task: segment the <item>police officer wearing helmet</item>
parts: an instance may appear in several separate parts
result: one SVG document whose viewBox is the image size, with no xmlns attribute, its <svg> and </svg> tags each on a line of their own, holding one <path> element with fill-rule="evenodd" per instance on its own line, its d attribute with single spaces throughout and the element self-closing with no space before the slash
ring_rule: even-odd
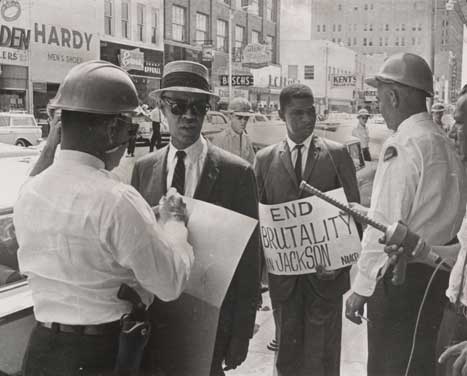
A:
<svg viewBox="0 0 467 376">
<path fill-rule="evenodd" d="M 357 137 L 360 141 L 362 149 L 363 156 L 366 161 L 371 161 L 371 157 L 369 149 L 369 134 L 367 126 L 367 123 L 370 116 L 366 109 L 360 109 L 357 115 L 358 123 L 356 127 L 352 131 L 352 136 Z"/>
<path fill-rule="evenodd" d="M 250 118 L 253 114 L 250 103 L 247 99 L 240 97 L 236 97 L 231 100 L 228 107 L 230 122 L 230 127 L 227 128 L 214 136 L 212 142 L 217 146 L 223 149 L 241 157 L 252 164 L 255 156 L 254 150 L 246 131 L 246 126 Z"/>
<path fill-rule="evenodd" d="M 29 279 L 37 324 L 32 332 L 23 362 L 23 375 L 40 375 L 110 374 L 115 367 L 118 350 L 121 316 L 131 311 L 130 303 L 116 297 L 122 282 L 136 290 L 145 305 L 151 304 L 153 294 L 166 301 L 173 300 L 180 295 L 189 277 L 193 261 L 193 249 L 187 242 L 186 217 L 181 199 L 174 194 L 165 196 L 160 206 L 160 218 L 157 222 L 151 208 L 135 189 L 114 179 L 108 171 L 118 165 L 128 142 L 129 122 L 125 115 L 135 109 L 138 104 L 136 89 L 126 72 L 114 65 L 103 61 L 90 61 L 76 66 L 67 74 L 51 104 L 52 108 L 61 110 L 61 149 L 52 164 L 54 150 L 59 139 L 57 132 L 49 139 L 31 178 L 23 186 L 14 209 L 14 223 L 19 246 L 18 256 L 20 269 Z"/>
<path fill-rule="evenodd" d="M 367 84 L 376 87 L 381 112 L 389 128 L 396 132 L 384 143 L 375 178 L 369 216 L 388 225 L 400 220 L 431 245 L 444 245 L 454 240 L 460 227 L 465 210 L 466 197 L 464 193 L 465 173 L 462 165 L 445 134 L 433 121 L 426 109 L 426 98 L 434 95 L 432 73 L 427 63 L 420 56 L 410 53 L 401 53 L 388 57 L 377 75 L 367 80 Z M 435 267 L 424 260 L 419 258 L 408 264 L 405 283 L 395 287 L 391 282 L 391 273 L 381 274 L 387 258 L 382 245 L 378 241 L 382 233 L 372 228 L 367 228 L 362 239 L 362 252 L 358 264 L 358 272 L 352 287 L 353 292 L 346 302 L 346 317 L 354 322 L 360 323 L 364 304 L 368 301 L 368 313 L 371 323 L 368 327 L 368 375 L 403 375 L 408 362 L 417 315 L 425 289 Z M 436 366 L 435 344 L 438 330 L 442 317 L 448 278 L 448 272 L 440 269 L 435 276 L 423 307 L 415 349 L 409 375 L 434 375 Z"/>
<path fill-rule="evenodd" d="M 446 127 L 443 123 L 442 118 L 445 112 L 445 108 L 444 104 L 440 103 L 436 103 L 432 105 L 431 110 L 432 118 L 435 124 L 439 126 L 440 128 L 446 132 L 449 130 Z"/>
</svg>

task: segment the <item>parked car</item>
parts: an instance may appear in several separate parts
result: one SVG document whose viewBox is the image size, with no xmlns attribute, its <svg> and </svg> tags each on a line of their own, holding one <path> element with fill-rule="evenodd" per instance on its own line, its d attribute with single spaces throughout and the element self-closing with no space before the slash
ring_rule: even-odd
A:
<svg viewBox="0 0 467 376">
<path fill-rule="evenodd" d="M 42 140 L 42 133 L 41 129 L 37 124 L 33 115 L 21 112 L 0 112 L 0 142 L 4 143 L 17 145 L 27 147 L 27 146 L 36 145 Z"/>
<path fill-rule="evenodd" d="M 36 122 L 39 127 L 41 127 L 42 135 L 43 138 L 47 137 L 49 133 L 50 129 L 49 116 L 46 108 L 40 108 L 35 111 L 35 116 Z"/>
<path fill-rule="evenodd" d="M 39 154 L 39 150 L 27 149 L 16 146 L 0 144 L 0 174 L 2 178 L 2 193 L 0 197 L 0 337 L 4 339 L 0 353 L 0 375 L 21 375 L 21 366 L 29 335 L 35 324 L 32 308 L 33 304 L 30 290 L 26 278 L 19 273 L 17 256 L 18 246 L 13 225 L 13 206 L 17 198 L 21 186 L 27 178 Z"/>
</svg>

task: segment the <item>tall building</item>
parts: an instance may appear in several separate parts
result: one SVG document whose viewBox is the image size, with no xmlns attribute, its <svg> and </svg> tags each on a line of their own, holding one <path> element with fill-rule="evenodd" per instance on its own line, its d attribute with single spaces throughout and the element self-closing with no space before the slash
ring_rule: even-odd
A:
<svg viewBox="0 0 467 376">
<path fill-rule="evenodd" d="M 467 8 L 458 1 L 449 3 L 453 5 L 451 10 L 446 9 L 446 0 L 353 0 L 349 1 L 337 0 L 314 0 L 311 5 L 311 22 L 310 39 L 324 39 L 343 44 L 362 54 L 369 55 L 384 53 L 388 55 L 403 51 L 416 53 L 424 57 L 430 65 L 434 59 L 434 65 L 435 87 L 437 99 L 449 102 L 454 101 L 461 86 L 462 55 L 463 43 L 463 27 L 466 23 L 465 12 Z"/>
<path fill-rule="evenodd" d="M 280 0 L 165 0 L 164 10 L 165 24 L 165 63 L 176 60 L 185 59 L 199 62 L 207 66 L 210 71 L 212 85 L 215 92 L 221 96 L 221 100 L 226 101 L 228 96 L 228 87 L 221 85 L 220 76 L 228 74 L 228 50 L 232 48 L 233 63 L 232 68 L 233 74 L 251 74 L 251 69 L 242 66 L 242 54 L 245 47 L 250 44 L 267 44 L 271 55 L 269 66 L 276 66 L 279 60 L 279 40 Z M 234 88 L 234 96 L 249 97 L 252 102 L 263 101 L 266 97 L 274 101 L 273 94 L 269 91 L 247 86 Z M 229 46 L 229 18 L 231 18 L 231 46 Z"/>
</svg>

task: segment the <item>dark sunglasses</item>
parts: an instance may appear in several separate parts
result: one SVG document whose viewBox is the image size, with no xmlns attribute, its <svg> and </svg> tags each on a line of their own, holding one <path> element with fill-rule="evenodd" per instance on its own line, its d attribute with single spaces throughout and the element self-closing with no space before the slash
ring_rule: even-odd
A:
<svg viewBox="0 0 467 376">
<path fill-rule="evenodd" d="M 202 102 L 190 102 L 173 100 L 166 97 L 160 97 L 170 108 L 172 114 L 177 115 L 182 115 L 186 113 L 190 109 L 194 114 L 199 115 L 205 115 L 210 107 L 208 103 Z"/>
</svg>

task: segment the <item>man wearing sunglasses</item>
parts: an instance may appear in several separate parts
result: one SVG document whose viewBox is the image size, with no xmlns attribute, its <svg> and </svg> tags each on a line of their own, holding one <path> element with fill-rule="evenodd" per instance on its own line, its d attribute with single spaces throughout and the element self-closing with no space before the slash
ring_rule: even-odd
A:
<svg viewBox="0 0 467 376">
<path fill-rule="evenodd" d="M 253 114 L 251 110 L 251 105 L 245 98 L 237 97 L 230 102 L 228 108 L 230 120 L 230 126 L 214 136 L 212 142 L 219 147 L 234 154 L 239 156 L 245 160 L 252 164 L 254 160 L 255 154 L 251 143 L 246 132 L 246 126 L 250 118 Z"/>
<path fill-rule="evenodd" d="M 257 218 L 257 201 L 255 179 L 252 167 L 240 158 L 222 150 L 206 141 L 201 134 L 203 121 L 208 109 L 209 101 L 219 99 L 209 91 L 208 71 L 203 65 L 189 61 L 175 61 L 168 63 L 165 67 L 160 89 L 152 93 L 168 123 L 171 137 L 169 145 L 143 157 L 135 165 L 132 177 L 132 184 L 152 206 L 157 205 L 161 196 L 171 187 L 175 187 L 180 194 L 217 205 L 253 218 Z M 210 374 L 214 376 L 223 375 L 222 363 L 225 362 L 227 368 L 235 368 L 245 360 L 254 326 L 259 282 L 259 242 L 257 229 L 254 231 L 244 251 L 221 308 Z M 151 309 L 158 319 L 157 328 L 169 328 L 165 333 L 153 332 L 153 337 L 165 344 L 160 348 L 155 344 L 149 343 L 148 350 L 153 350 L 148 359 L 156 357 L 161 361 L 160 367 L 168 374 L 178 374 L 177 366 L 184 362 L 179 361 L 179 351 L 168 346 L 171 331 L 177 329 L 169 326 L 170 313 L 176 304 L 168 304 L 156 299 L 155 303 Z M 190 336 L 187 332 L 186 342 L 190 342 Z M 199 349 L 193 349 L 193 353 L 199 353 Z M 202 337 L 202 332 L 193 334 Z M 215 227 L 212 231 L 215 237 Z"/>
</svg>

